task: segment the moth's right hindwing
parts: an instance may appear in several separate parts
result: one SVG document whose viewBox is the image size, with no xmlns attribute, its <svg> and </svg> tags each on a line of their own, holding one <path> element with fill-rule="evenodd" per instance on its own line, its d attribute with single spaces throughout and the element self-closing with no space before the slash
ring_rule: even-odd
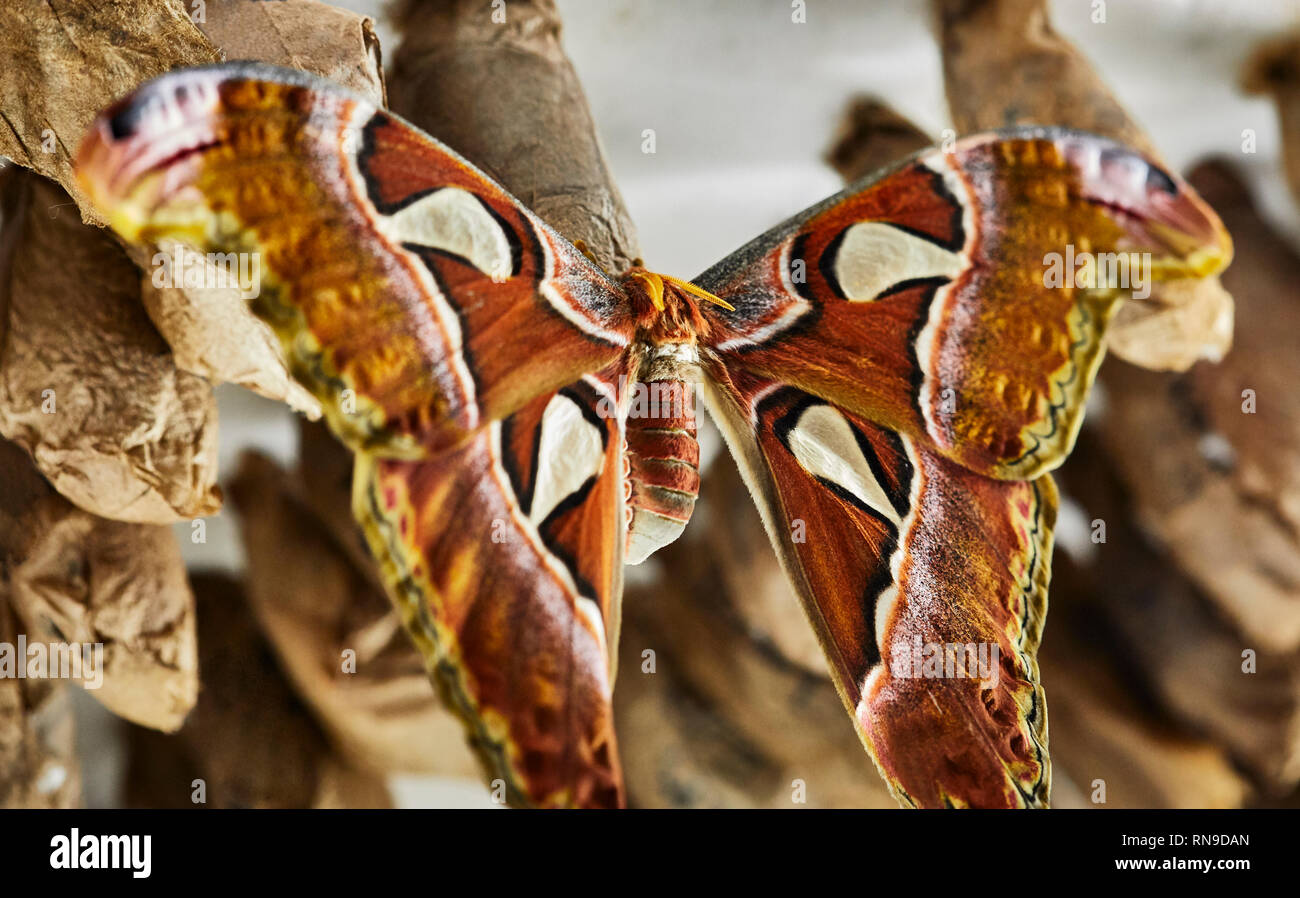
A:
<svg viewBox="0 0 1300 898">
<path fill-rule="evenodd" d="M 1049 474 L 1029 482 L 999 481 L 970 472 L 926 446 L 789 385 L 742 377 L 706 385 L 705 397 L 738 461 L 791 581 L 823 646 L 836 686 L 868 750 L 900 801 L 909 806 L 1029 807 L 1046 805 L 1050 783 L 1045 702 L 1035 659 L 1045 615 L 1056 493 Z"/>
</svg>

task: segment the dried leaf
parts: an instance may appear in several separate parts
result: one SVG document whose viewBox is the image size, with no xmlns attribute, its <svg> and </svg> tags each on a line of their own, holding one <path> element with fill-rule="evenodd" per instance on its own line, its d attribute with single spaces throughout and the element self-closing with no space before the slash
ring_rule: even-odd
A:
<svg viewBox="0 0 1300 898">
<path fill-rule="evenodd" d="M 104 231 L 82 224 L 71 210 L 67 196 L 47 182 L 27 176 L 22 186 L 29 191 L 13 265 L 0 291 L 7 295 L 4 341 L 0 348 L 0 433 L 27 449 L 51 484 L 80 507 L 104 517 L 136 522 L 168 523 L 217 511 L 215 404 L 208 381 L 176 369 L 170 352 L 140 307 L 137 272 L 121 248 Z"/>
</svg>

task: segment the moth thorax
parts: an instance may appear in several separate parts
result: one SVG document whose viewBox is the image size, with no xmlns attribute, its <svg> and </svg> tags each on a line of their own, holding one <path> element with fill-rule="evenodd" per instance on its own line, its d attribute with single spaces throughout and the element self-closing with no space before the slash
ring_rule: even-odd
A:
<svg viewBox="0 0 1300 898">
<path fill-rule="evenodd" d="M 700 376 L 698 347 L 694 340 L 678 342 L 655 342 L 642 344 L 637 379 L 642 382 L 669 381 L 696 382 Z"/>
<path fill-rule="evenodd" d="M 699 489 L 699 448 L 697 443 L 693 387 L 690 382 L 681 380 L 640 381 L 635 385 L 626 426 L 625 471 L 627 475 L 625 492 L 628 533 L 625 558 L 628 563 L 637 564 L 661 547 L 675 540 L 680 535 L 691 515 Z"/>
</svg>

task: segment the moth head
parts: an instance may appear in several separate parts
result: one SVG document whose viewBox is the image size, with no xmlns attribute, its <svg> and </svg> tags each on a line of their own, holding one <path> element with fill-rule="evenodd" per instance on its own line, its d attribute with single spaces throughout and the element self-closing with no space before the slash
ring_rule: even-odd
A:
<svg viewBox="0 0 1300 898">
<path fill-rule="evenodd" d="M 643 339 L 651 343 L 692 341 L 708 333 L 708 324 L 700 313 L 699 302 L 706 302 L 734 312 L 734 306 L 692 283 L 635 266 L 622 275 L 621 282 Z"/>
</svg>

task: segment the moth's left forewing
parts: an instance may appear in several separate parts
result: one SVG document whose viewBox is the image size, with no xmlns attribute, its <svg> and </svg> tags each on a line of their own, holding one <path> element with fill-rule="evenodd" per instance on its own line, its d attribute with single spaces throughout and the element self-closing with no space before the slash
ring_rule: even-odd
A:
<svg viewBox="0 0 1300 898">
<path fill-rule="evenodd" d="M 414 462 L 358 457 L 353 503 L 385 580 L 449 705 L 462 716 L 492 779 L 501 778 L 513 803 L 544 806 L 617 806 L 624 802 L 611 707 L 624 549 L 624 490 L 620 383 L 618 367 L 532 400 L 516 413 L 489 426 L 459 448 Z"/>
<path fill-rule="evenodd" d="M 292 374 L 318 397 L 331 428 L 352 447 L 403 458 L 444 450 L 534 398 L 611 364 L 628 350 L 631 328 L 620 288 L 490 178 L 436 139 L 333 83 L 297 72 L 248 63 L 176 70 L 146 84 L 98 117 L 80 147 L 76 172 L 89 195 L 122 237 L 143 247 L 170 240 L 222 259 L 238 258 L 255 272 L 251 308 L 276 330 Z"/>
<path fill-rule="evenodd" d="M 1049 476 L 1030 482 L 1002 482 L 971 473 L 915 441 L 789 385 L 719 371 L 702 393 L 740 464 L 786 570 L 825 651 L 835 683 L 873 759 L 902 802 L 918 806 L 1022 807 L 1046 805 L 1050 784 L 1045 705 L 1035 657 L 1045 612 L 1056 495 Z"/>
</svg>

